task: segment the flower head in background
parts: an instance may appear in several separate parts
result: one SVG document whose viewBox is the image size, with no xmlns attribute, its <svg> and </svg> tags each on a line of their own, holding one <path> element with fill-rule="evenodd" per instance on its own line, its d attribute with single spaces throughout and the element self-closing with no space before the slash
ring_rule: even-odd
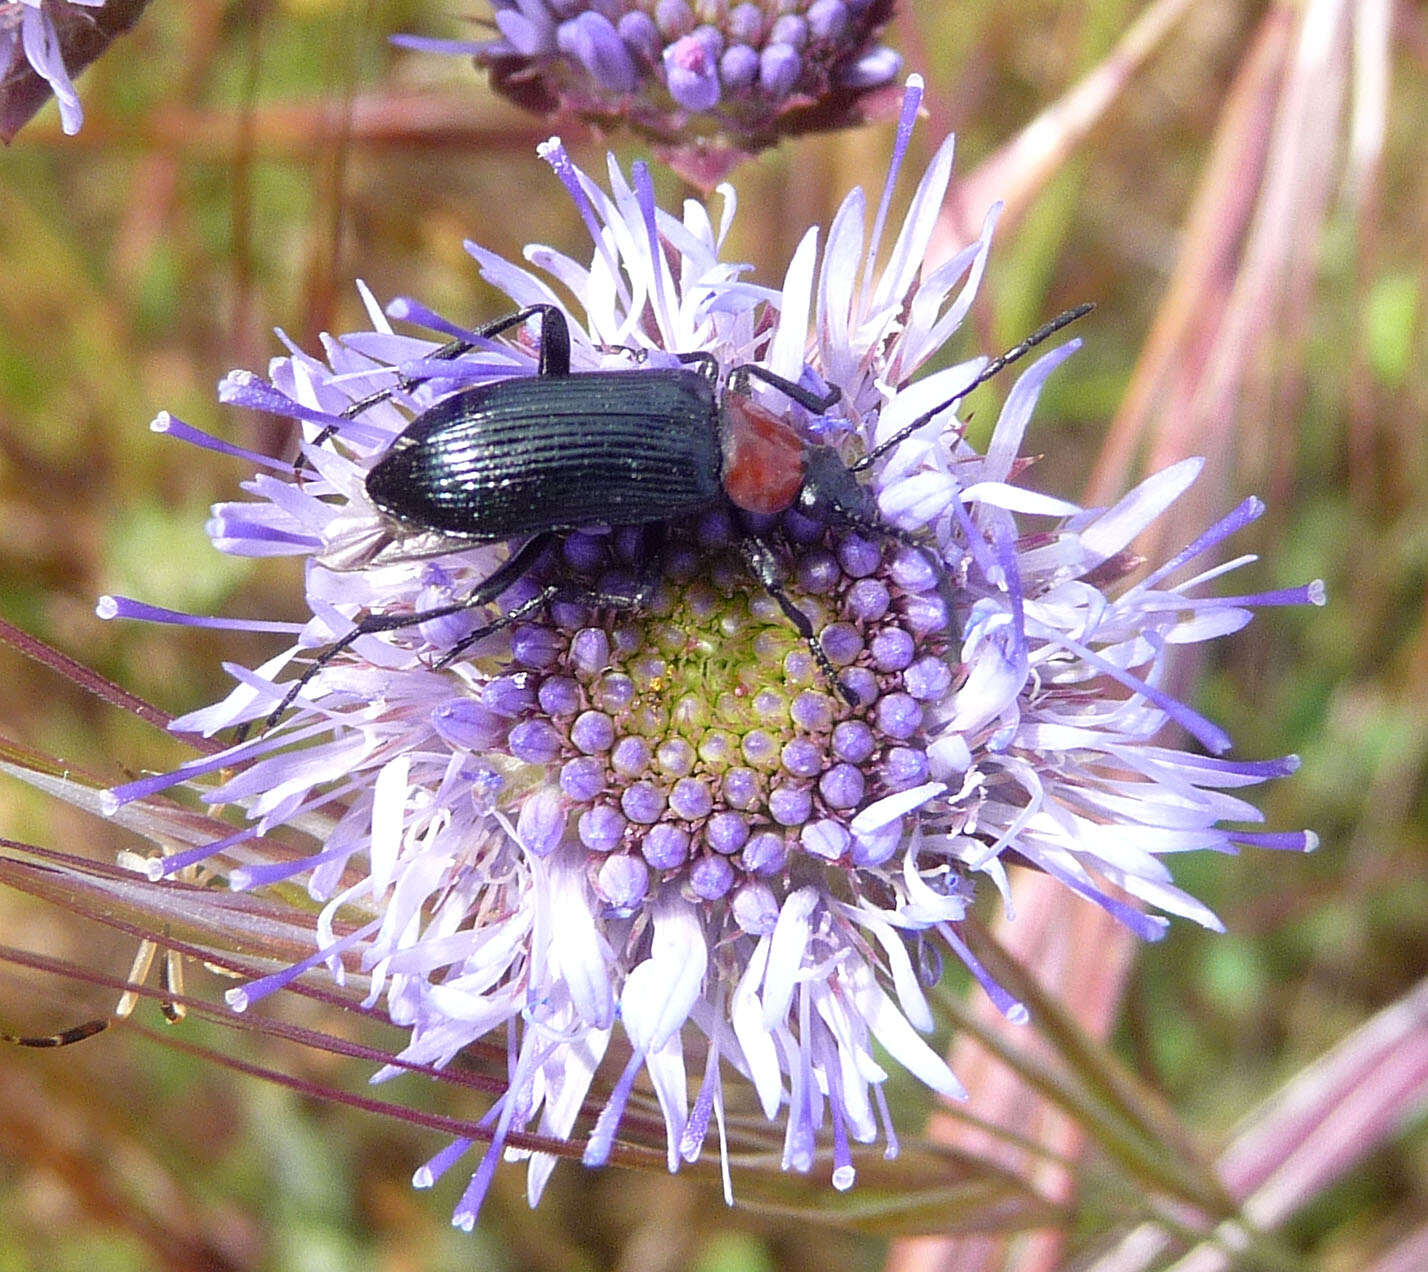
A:
<svg viewBox="0 0 1428 1272">
<path fill-rule="evenodd" d="M 497 39 L 452 41 L 397 37 L 407 47 L 474 56 L 478 66 L 489 69 L 495 88 L 522 107 L 549 118 L 576 117 L 604 126 L 624 123 L 660 143 L 678 171 L 709 189 L 745 154 L 762 149 L 786 135 L 861 122 L 890 101 L 902 58 L 876 38 L 893 13 L 893 0 L 749 0 L 711 5 L 694 0 L 492 0 Z"/>
<path fill-rule="evenodd" d="M 921 94 L 910 81 L 894 160 L 870 230 L 861 190 L 845 199 L 822 247 L 810 229 L 777 288 L 753 284 L 719 253 L 735 210 L 730 189 L 717 223 L 694 201 L 677 218 L 655 206 L 647 171 L 609 168 L 606 194 L 552 141 L 542 148 L 595 240 L 588 260 L 529 247 L 530 272 L 469 244 L 485 278 L 522 308 L 568 295 L 574 370 L 661 365 L 691 351 L 842 391 L 836 407 L 801 424 L 851 461 L 926 415 L 928 423 L 885 454 L 868 476 L 882 516 L 923 551 L 786 515 L 778 528 L 791 591 L 859 705 L 833 693 L 806 647 L 730 548 L 739 526 L 721 511 L 672 532 L 648 608 L 614 614 L 556 601 L 435 666 L 483 617 L 469 612 L 359 639 L 313 674 L 284 720 L 256 739 L 113 792 L 114 807 L 224 771 L 204 797 L 245 811 L 248 829 L 163 860 L 159 872 L 206 860 L 241 889 L 300 879 L 321 908 L 315 954 L 229 996 L 240 1008 L 314 968 L 358 957 L 368 996 L 411 1034 L 402 1059 L 440 1067 L 483 1039 L 501 1043 L 504 1087 L 484 1121 L 491 1139 L 454 1216 L 470 1227 L 510 1134 L 527 1130 L 564 1140 L 593 1100 L 585 1161 L 604 1162 L 644 1077 L 663 1121 L 669 1169 L 725 1141 L 725 1081 L 735 1075 L 783 1130 L 783 1167 L 807 1172 L 825 1145 L 837 1188 L 854 1182 L 852 1142 L 897 1144 L 882 1096 L 883 1053 L 939 1093 L 962 1096 L 957 1080 L 922 1036 L 934 1023 L 926 996 L 947 952 L 967 966 L 1010 1018 L 1025 1011 L 987 977 L 958 932 L 980 877 L 1005 893 L 1008 863 L 1040 869 L 1151 940 L 1175 913 L 1214 928 L 1218 920 L 1171 881 L 1165 854 L 1248 845 L 1308 849 L 1313 836 L 1230 830 L 1260 817 L 1235 791 L 1293 771 L 1295 760 L 1231 761 L 1224 733 L 1159 687 L 1175 647 L 1238 630 L 1255 606 L 1320 600 L 1320 588 L 1215 598 L 1206 584 L 1247 559 L 1186 571 L 1262 510 L 1253 499 L 1138 581 L 1129 545 L 1196 477 L 1196 460 L 1154 475 L 1110 508 L 1085 509 L 1023 486 L 1022 439 L 1041 387 L 1077 342 L 1046 352 L 1015 381 L 983 454 L 948 407 L 987 364 L 980 358 L 913 380 L 964 320 L 984 272 L 996 210 L 978 241 L 934 268 L 925 259 L 953 162 L 950 139 L 931 160 L 898 233 L 885 236 L 891 194 Z M 261 720 L 285 697 L 287 665 L 344 636 L 363 612 L 413 613 L 461 599 L 503 559 L 503 548 L 412 535 L 369 505 L 363 476 L 416 414 L 456 388 L 535 372 L 534 328 L 445 359 L 434 341 L 398 334 L 365 290 L 372 329 L 325 341 L 324 361 L 292 348 L 263 378 L 236 372 L 223 383 L 224 400 L 290 417 L 309 429 L 301 473 L 262 457 L 247 500 L 215 508 L 211 537 L 229 553 L 304 556 L 311 618 L 293 646 L 176 727 L 207 732 Z M 642 538 L 617 528 L 571 534 L 487 615 L 529 602 L 548 578 L 607 586 L 646 567 Z M 410 300 L 388 312 L 458 340 L 472 336 Z M 277 830 L 309 839 L 307 853 L 264 858 L 258 836 Z M 461 1138 L 417 1172 L 429 1184 L 473 1145 Z M 538 1200 L 555 1158 L 532 1153 L 528 1195 Z M 113 598 L 101 613 L 185 620 Z M 219 446 L 166 414 L 157 425 L 197 444 Z M 753 386 L 768 410 L 795 411 L 784 395 Z M 1187 732 L 1214 755 L 1178 749 L 1167 730 Z M 389 390 L 348 420 L 345 408 Z M 603 1067 L 609 1095 L 591 1096 Z"/>
<path fill-rule="evenodd" d="M 84 114 L 72 80 L 136 22 L 149 0 L 0 0 L 0 139 L 7 143 L 52 95 L 58 104 L 63 132 L 72 135 L 80 131 Z"/>
</svg>

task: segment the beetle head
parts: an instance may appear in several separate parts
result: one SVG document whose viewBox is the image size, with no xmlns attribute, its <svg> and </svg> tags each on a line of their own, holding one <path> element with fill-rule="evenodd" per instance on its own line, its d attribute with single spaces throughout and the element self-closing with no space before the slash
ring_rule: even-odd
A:
<svg viewBox="0 0 1428 1272">
<path fill-rule="evenodd" d="M 876 524 L 879 518 L 871 492 L 856 476 L 832 447 L 815 445 L 806 448 L 804 479 L 797 500 L 798 511 L 815 520 L 857 526 Z"/>
</svg>

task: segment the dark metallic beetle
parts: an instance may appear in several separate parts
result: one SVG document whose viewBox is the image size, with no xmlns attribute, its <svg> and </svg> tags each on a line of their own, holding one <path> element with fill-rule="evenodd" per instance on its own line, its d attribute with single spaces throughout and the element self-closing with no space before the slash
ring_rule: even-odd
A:
<svg viewBox="0 0 1428 1272">
<path fill-rule="evenodd" d="M 837 387 L 822 396 L 751 363 L 733 368 L 720 395 L 717 360 L 707 352 L 681 356 L 682 368 L 571 372 L 569 330 L 560 309 L 537 304 L 490 324 L 476 334 L 486 340 L 535 317 L 540 319 L 539 373 L 459 390 L 418 416 L 369 471 L 365 490 L 375 506 L 407 530 L 450 536 L 452 550 L 464 542 L 525 541 L 462 601 L 415 613 L 367 615 L 312 663 L 266 721 L 270 728 L 319 669 L 362 635 L 406 627 L 487 604 L 527 573 L 560 534 L 596 523 L 650 527 L 657 538 L 665 526 L 725 505 L 749 514 L 773 515 L 795 508 L 813 519 L 924 547 L 882 520 L 858 473 L 1012 361 L 1091 308 L 1070 310 L 985 367 L 965 390 L 905 427 L 851 467 L 830 447 L 807 442 L 791 422 L 748 397 L 749 379 L 760 378 L 809 411 L 824 413 L 840 398 Z M 737 545 L 752 572 L 808 643 L 826 678 L 854 706 L 857 699 L 838 679 L 806 615 L 787 596 L 777 555 L 761 533 L 747 529 Z M 657 581 L 657 551 L 650 551 L 651 568 L 629 595 L 579 591 L 550 582 L 528 601 L 464 637 L 437 665 L 446 665 L 471 644 L 558 598 L 599 607 L 630 608 L 646 602 Z M 360 400 L 342 413 L 349 419 L 392 395 L 389 389 Z M 434 359 L 455 358 L 475 346 L 460 340 L 437 350 Z"/>
</svg>

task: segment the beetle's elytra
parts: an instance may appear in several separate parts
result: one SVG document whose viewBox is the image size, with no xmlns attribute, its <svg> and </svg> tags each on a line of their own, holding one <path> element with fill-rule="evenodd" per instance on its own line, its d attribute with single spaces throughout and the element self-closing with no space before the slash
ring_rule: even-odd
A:
<svg viewBox="0 0 1428 1272">
<path fill-rule="evenodd" d="M 559 535 L 593 523 L 661 528 L 721 506 L 765 516 L 794 508 L 820 521 L 921 546 L 882 520 L 858 473 L 1008 364 L 1092 308 L 1087 305 L 1068 311 L 986 366 L 960 394 L 920 417 L 850 468 L 832 447 L 808 443 L 789 421 L 747 395 L 749 379 L 759 378 L 813 413 L 827 412 L 841 396 L 835 387 L 822 396 L 751 363 L 733 368 L 719 394 L 717 360 L 709 353 L 681 355 L 682 367 L 572 373 L 567 319 L 552 305 L 533 305 L 480 329 L 476 339 L 487 340 L 536 317 L 540 323 L 538 374 L 467 388 L 441 400 L 413 420 L 368 473 L 365 489 L 372 502 L 407 534 L 450 536 L 454 551 L 464 542 L 521 541 L 507 560 L 460 602 L 414 613 L 368 615 L 314 660 L 267 719 L 270 728 L 320 668 L 362 635 L 412 626 L 489 603 L 532 569 Z M 854 706 L 856 697 L 839 681 L 807 617 L 786 594 L 777 554 L 760 532 L 747 528 L 738 546 L 751 571 L 808 643 L 826 678 Z M 599 607 L 637 607 L 651 595 L 658 575 L 651 569 L 632 595 L 577 591 L 549 582 L 528 601 L 464 637 L 437 665 L 446 665 L 474 642 L 513 623 L 552 600 L 569 599 Z M 392 394 L 388 389 L 353 403 L 342 415 L 351 419 Z M 459 340 L 434 353 L 434 359 L 455 358 L 475 345 Z"/>
</svg>

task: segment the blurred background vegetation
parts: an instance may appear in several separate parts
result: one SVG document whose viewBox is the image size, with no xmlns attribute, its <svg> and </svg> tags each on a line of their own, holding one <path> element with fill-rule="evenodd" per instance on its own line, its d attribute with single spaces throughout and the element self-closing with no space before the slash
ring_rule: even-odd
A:
<svg viewBox="0 0 1428 1272">
<path fill-rule="evenodd" d="M 1314 827 L 1324 844 L 1312 857 L 1258 853 L 1174 862 L 1178 880 L 1222 914 L 1228 936 L 1181 924 L 1135 960 L 1112 1037 L 1212 1155 L 1244 1113 L 1418 980 L 1428 962 L 1428 649 L 1424 632 L 1428 521 L 1424 307 L 1428 29 L 1421 5 L 1113 0 L 904 0 L 888 39 L 929 82 L 915 159 L 955 129 L 970 221 L 999 193 L 1012 200 L 962 352 L 1008 345 L 1064 305 L 1094 299 L 1083 351 L 1054 378 L 1029 435 L 1042 490 L 1107 499 L 1149 463 L 1191 452 L 1211 455 L 1196 525 L 1256 492 L 1271 512 L 1232 546 L 1263 554 L 1245 578 L 1263 589 L 1325 578 L 1327 610 L 1269 610 L 1195 669 L 1194 701 L 1228 728 L 1244 758 L 1300 753 L 1303 771 L 1262 794 L 1271 828 Z M 493 96 L 464 60 L 401 52 L 385 42 L 393 31 L 460 36 L 470 4 L 436 0 L 154 0 L 140 25 L 80 79 L 85 128 L 64 139 L 51 105 L 0 156 L 0 615 L 174 714 L 227 692 L 223 660 L 252 663 L 277 648 L 272 639 L 99 622 L 92 605 L 106 591 L 190 611 L 287 618 L 300 614 L 298 566 L 219 557 L 202 533 L 208 504 L 234 496 L 242 465 L 153 436 L 144 426 L 161 408 L 240 444 L 287 454 L 271 421 L 216 405 L 214 383 L 231 367 L 263 368 L 282 328 L 301 345 L 363 323 L 353 278 L 471 323 L 500 309 L 460 246 L 467 236 L 513 259 L 530 240 L 581 253 L 589 239 L 534 147 L 551 129 Z M 428 1196 L 409 1190 L 410 1172 L 441 1143 L 431 1133 L 313 1101 L 190 1058 L 169 1039 L 261 1054 L 251 1040 L 193 1020 L 168 1031 L 150 1002 L 127 1027 L 63 1052 L 0 1052 L 0 1272 L 172 1268 L 339 1270 L 686 1268 L 709 1272 L 881 1267 L 890 1254 L 882 1237 L 725 1207 L 715 1190 L 687 1179 L 561 1166 L 539 1212 L 525 1210 L 523 1171 L 502 1170 L 474 1236 L 448 1228 L 459 1171 Z M 1282 1235 L 1282 1266 L 1362 1270 L 1428 1224 L 1428 1159 L 1421 1116 L 1395 1125 L 1334 1185 L 1306 1196 Z M 742 208 L 729 254 L 775 282 L 805 224 L 825 224 L 850 185 L 881 186 L 891 127 L 788 142 L 735 173 Z M 0 650 L 0 732 L 109 781 L 185 759 L 183 747 L 9 650 Z M 63 911 L 0 893 L 2 941 L 124 976 L 133 944 Z M 0 788 L 0 835 L 106 859 L 131 843 L 112 828 L 7 781 Z M 109 992 L 9 968 L 0 973 L 2 1027 L 39 1034 L 109 1010 Z M 1048 109 L 1064 148 L 1040 164 L 1006 146 Z M 565 128 L 577 161 L 599 175 L 607 147 L 628 163 L 640 146 Z M 1142 59 L 1109 61 L 1138 16 L 1174 10 Z M 305 1054 L 306 1076 L 362 1089 L 365 1068 Z M 1098 73 L 1109 89 L 1089 114 L 1056 111 L 1074 85 Z M 1090 1211 L 1061 1259 L 1076 1267 L 1111 1218 Z M 418 1091 L 409 1098 L 460 1109 L 462 1092 Z M 976 409 L 974 431 L 996 416 L 991 395 Z M 904 1124 L 917 1125 L 917 1094 L 906 1091 Z M 1371 91 L 1374 75 L 1389 75 L 1385 108 Z M 664 173 L 664 203 L 685 191 Z"/>
</svg>

